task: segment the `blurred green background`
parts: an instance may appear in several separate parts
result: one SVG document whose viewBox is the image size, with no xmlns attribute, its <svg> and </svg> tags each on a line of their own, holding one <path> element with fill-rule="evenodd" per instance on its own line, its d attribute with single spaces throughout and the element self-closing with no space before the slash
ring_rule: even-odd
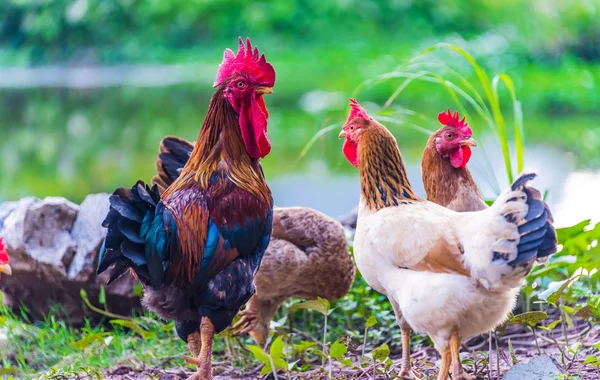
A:
<svg viewBox="0 0 600 380">
<path fill-rule="evenodd" d="M 302 157 L 299 155 L 309 141 L 322 128 L 345 119 L 348 96 L 355 94 L 360 101 L 382 105 L 400 83 L 391 81 L 354 92 L 363 81 L 391 70 L 437 41 L 447 41 L 467 49 L 490 74 L 505 72 L 512 76 L 524 112 L 527 166 L 539 167 L 551 198 L 566 222 L 568 218 L 563 210 L 582 209 L 577 218 L 587 217 L 590 212 L 600 215 L 600 203 L 581 203 L 586 194 L 577 191 L 600 184 L 600 0 L 388 0 L 276 1 L 141 0 L 5 0 L 0 2 L 0 200 L 14 200 L 24 196 L 61 195 L 79 203 L 90 192 L 111 192 L 114 188 L 133 184 L 136 179 L 150 180 L 159 140 L 166 134 L 195 139 L 213 90 L 211 86 L 225 47 L 236 48 L 238 36 L 249 36 L 275 67 L 278 76 L 274 94 L 265 99 L 270 110 L 269 133 L 273 144 L 272 153 L 263 162 L 278 205 L 307 204 L 336 216 L 355 205 L 358 198 L 358 174 L 342 157 L 336 129 L 320 138 Z M 414 82 L 394 102 L 429 117 L 423 128 L 435 131 L 437 113 L 454 106 L 447 92 L 438 85 Z M 412 182 L 421 190 L 418 161 L 428 135 L 401 125 L 393 127 L 409 169 Z M 477 136 L 477 119 L 471 120 L 477 138 L 483 140 L 494 167 L 502 168 L 502 159 L 493 149 L 493 137 Z M 455 55 L 447 54 L 439 57 L 469 78 L 476 78 L 470 68 Z M 481 165 L 478 175 L 477 152 L 470 165 L 478 178 L 491 175 Z"/>
</svg>

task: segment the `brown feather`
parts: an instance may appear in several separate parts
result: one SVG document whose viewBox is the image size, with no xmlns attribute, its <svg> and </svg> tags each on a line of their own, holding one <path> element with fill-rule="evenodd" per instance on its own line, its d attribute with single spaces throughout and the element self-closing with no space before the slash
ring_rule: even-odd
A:
<svg viewBox="0 0 600 380">
<path fill-rule="evenodd" d="M 424 271 L 440 273 L 452 273 L 461 274 L 466 276 L 470 276 L 470 272 L 469 268 L 465 266 L 464 258 L 461 246 L 449 244 L 445 239 L 439 239 L 434 246 L 420 262 L 415 265 L 410 267 L 409 269 L 419 271 Z"/>
<path fill-rule="evenodd" d="M 208 189 L 214 194 L 218 193 L 224 181 L 229 181 L 238 187 L 255 196 L 266 204 L 272 204 L 271 193 L 265 181 L 259 161 L 250 157 L 246 151 L 241 134 L 237 114 L 225 98 L 222 89 L 218 89 L 212 98 L 197 141 L 189 159 L 176 180 L 161 193 L 161 199 L 175 217 L 181 249 L 181 256 L 172 258 L 173 272 L 179 280 L 192 282 L 200 267 L 205 246 L 209 214 L 205 196 Z M 222 174 L 211 184 L 211 176 L 217 171 Z M 156 183 L 166 185 L 168 181 L 158 178 Z M 161 174 L 162 168 L 158 168 L 159 176 L 166 176 L 166 172 Z"/>
<path fill-rule="evenodd" d="M 369 208 L 378 210 L 387 207 L 396 206 L 421 200 L 414 193 L 410 184 L 397 143 L 393 136 L 385 127 L 373 120 L 367 121 L 357 118 L 356 123 L 363 124 L 358 151 L 360 166 L 361 188 L 362 198 Z"/>
</svg>

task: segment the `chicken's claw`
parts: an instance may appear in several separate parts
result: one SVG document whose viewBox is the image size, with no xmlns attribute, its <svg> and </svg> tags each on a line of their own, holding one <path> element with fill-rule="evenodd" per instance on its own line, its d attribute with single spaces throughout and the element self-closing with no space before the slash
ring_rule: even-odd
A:
<svg viewBox="0 0 600 380">
<path fill-rule="evenodd" d="M 240 336 L 248 334 L 249 332 L 253 330 L 258 326 L 259 320 L 257 313 L 248 309 L 246 309 L 239 313 L 241 317 L 239 321 L 231 327 L 234 330 L 238 330 L 233 333 L 233 336 Z"/>
<path fill-rule="evenodd" d="M 411 367 L 410 369 L 402 368 L 399 373 L 399 377 L 403 379 L 409 379 L 418 380 L 423 378 L 423 375 Z"/>
<path fill-rule="evenodd" d="M 198 366 L 200 364 L 200 360 L 198 358 L 187 356 L 183 356 L 184 361 L 189 364 Z"/>
</svg>

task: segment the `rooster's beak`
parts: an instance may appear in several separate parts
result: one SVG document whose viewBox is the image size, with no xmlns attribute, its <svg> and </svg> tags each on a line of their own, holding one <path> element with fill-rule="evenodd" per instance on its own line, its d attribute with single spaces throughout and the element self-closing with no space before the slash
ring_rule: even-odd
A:
<svg viewBox="0 0 600 380">
<path fill-rule="evenodd" d="M 339 137 L 341 139 L 346 137 L 346 135 L 345 131 L 342 130 L 339 134 L 338 138 Z"/>
<path fill-rule="evenodd" d="M 0 264 L 0 273 L 3 273 L 7 275 L 11 275 L 12 274 L 12 270 L 10 266 L 7 264 Z"/>
<path fill-rule="evenodd" d="M 465 146 L 464 145 L 476 147 L 477 145 L 476 141 L 472 138 L 470 138 L 461 142 L 461 145 Z"/>
<path fill-rule="evenodd" d="M 254 90 L 259 94 L 271 94 L 273 93 L 273 89 L 274 88 L 265 86 L 261 86 L 259 87 L 258 87 Z"/>
</svg>

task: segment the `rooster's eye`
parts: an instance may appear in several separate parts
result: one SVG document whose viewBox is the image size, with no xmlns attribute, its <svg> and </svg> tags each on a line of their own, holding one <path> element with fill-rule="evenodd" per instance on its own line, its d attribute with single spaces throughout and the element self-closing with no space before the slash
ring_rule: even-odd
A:
<svg viewBox="0 0 600 380">
<path fill-rule="evenodd" d="M 353 125 L 352 126 L 351 124 L 350 129 L 352 132 L 355 128 L 355 126 Z"/>
<path fill-rule="evenodd" d="M 243 81 L 239 81 L 238 80 L 237 85 L 239 88 L 243 88 L 245 84 Z"/>
<path fill-rule="evenodd" d="M 445 137 L 448 139 L 452 139 L 454 137 L 452 133 L 446 133 Z"/>
</svg>

